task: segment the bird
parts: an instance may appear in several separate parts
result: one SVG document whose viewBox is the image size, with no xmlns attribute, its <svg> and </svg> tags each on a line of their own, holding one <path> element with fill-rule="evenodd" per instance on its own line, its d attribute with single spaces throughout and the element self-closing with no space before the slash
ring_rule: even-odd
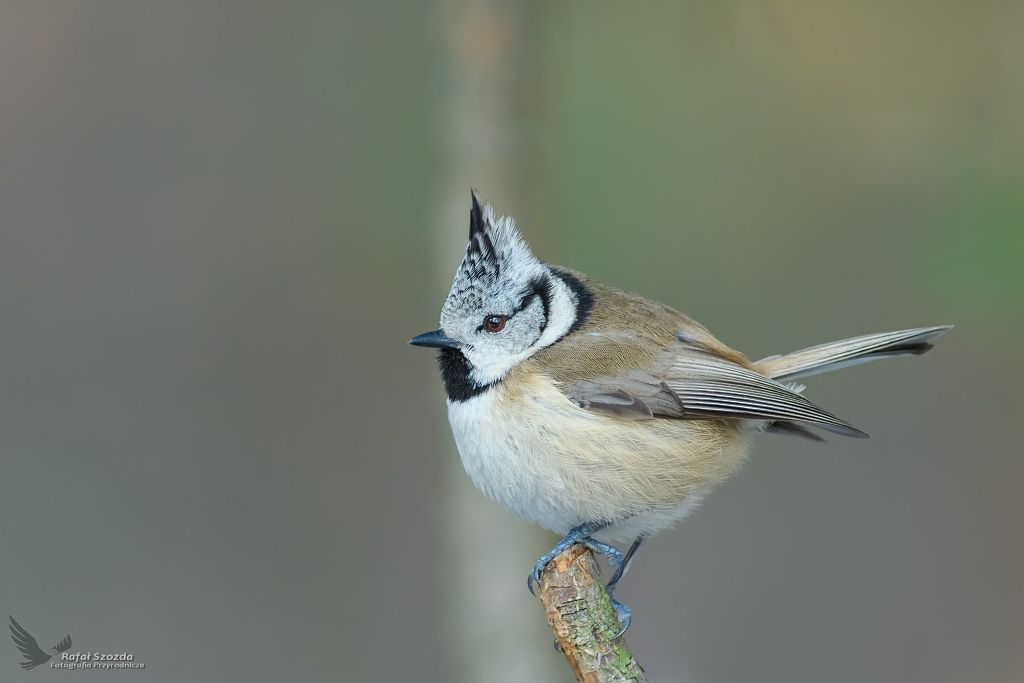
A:
<svg viewBox="0 0 1024 683">
<path fill-rule="evenodd" d="M 562 539 L 535 564 L 526 581 L 532 594 L 544 568 L 556 555 L 578 542 L 605 556 L 615 571 L 606 585 L 622 634 L 631 622 L 631 609 L 614 599 L 614 592 L 642 543 L 689 515 L 713 488 L 738 470 L 746 459 L 756 433 L 775 433 L 822 441 L 819 430 L 851 437 L 867 437 L 864 432 L 810 402 L 795 380 L 881 358 L 924 354 L 950 326 L 944 325 L 859 336 L 753 362 L 717 339 L 703 326 L 670 306 L 599 283 L 579 272 L 539 261 L 508 216 L 499 216 L 471 190 L 469 244 L 440 313 L 440 328 L 408 340 L 411 345 L 436 349 L 452 433 L 465 470 L 479 490 L 520 517 L 562 535 Z M 624 553 L 612 544 L 632 543 Z"/>
<path fill-rule="evenodd" d="M 29 670 L 50 660 L 52 656 L 68 650 L 72 645 L 71 635 L 67 635 L 59 643 L 50 649 L 53 655 L 45 653 L 38 645 L 36 639 L 23 628 L 13 617 L 9 615 L 10 622 L 9 627 L 14 641 L 18 649 L 24 656 L 26 661 L 19 663 L 23 669 Z"/>
</svg>

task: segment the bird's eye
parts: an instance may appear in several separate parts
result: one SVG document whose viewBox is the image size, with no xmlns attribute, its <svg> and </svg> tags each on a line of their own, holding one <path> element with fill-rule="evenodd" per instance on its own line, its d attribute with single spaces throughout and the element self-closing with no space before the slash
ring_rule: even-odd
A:
<svg viewBox="0 0 1024 683">
<path fill-rule="evenodd" d="M 490 332 L 499 332 L 505 327 L 506 319 L 504 316 L 494 315 L 486 318 L 484 322 L 484 328 Z"/>
</svg>

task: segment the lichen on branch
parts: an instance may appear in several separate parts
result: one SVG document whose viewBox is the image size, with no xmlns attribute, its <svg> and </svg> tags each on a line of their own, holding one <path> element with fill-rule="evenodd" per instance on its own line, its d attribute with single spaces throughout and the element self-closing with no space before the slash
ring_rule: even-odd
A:
<svg viewBox="0 0 1024 683">
<path fill-rule="evenodd" d="M 578 680 L 583 683 L 646 683 L 645 676 L 622 637 L 612 640 L 619 627 L 600 569 L 591 551 L 582 545 L 574 544 L 551 561 L 540 577 L 540 597 L 558 645 Z"/>
</svg>

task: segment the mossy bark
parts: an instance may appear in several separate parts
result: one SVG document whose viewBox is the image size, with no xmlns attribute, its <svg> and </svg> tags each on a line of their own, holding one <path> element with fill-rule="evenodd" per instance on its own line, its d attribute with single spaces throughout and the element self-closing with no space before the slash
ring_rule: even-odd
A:
<svg viewBox="0 0 1024 683">
<path fill-rule="evenodd" d="M 591 551 L 576 543 L 551 561 L 540 577 L 540 597 L 558 644 L 578 680 L 582 683 L 646 683 L 645 676 L 622 637 L 612 640 L 618 629 L 618 624 L 599 568 Z"/>
</svg>

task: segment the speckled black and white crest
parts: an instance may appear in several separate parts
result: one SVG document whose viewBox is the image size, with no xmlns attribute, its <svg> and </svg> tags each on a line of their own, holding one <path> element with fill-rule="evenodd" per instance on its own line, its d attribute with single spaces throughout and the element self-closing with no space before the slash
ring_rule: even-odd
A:
<svg viewBox="0 0 1024 683">
<path fill-rule="evenodd" d="M 474 192 L 470 216 L 469 242 L 465 256 L 457 272 L 441 313 L 442 328 L 447 329 L 468 314 L 499 313 L 516 308 L 523 284 L 534 279 L 547 277 L 547 269 L 532 253 L 516 229 L 512 218 L 505 216 L 498 218 L 490 205 L 481 205 Z"/>
<path fill-rule="evenodd" d="M 511 217 L 496 217 L 490 205 L 484 205 L 473 195 L 470 216 L 469 246 L 441 312 L 441 330 L 451 344 L 442 350 L 440 358 L 442 373 L 450 400 L 465 400 L 502 380 L 510 369 L 539 350 L 556 342 L 570 331 L 577 319 L 580 297 L 563 278 L 533 255 L 517 231 Z M 497 329 L 489 329 L 484 322 L 499 317 L 501 324 Z"/>
</svg>

